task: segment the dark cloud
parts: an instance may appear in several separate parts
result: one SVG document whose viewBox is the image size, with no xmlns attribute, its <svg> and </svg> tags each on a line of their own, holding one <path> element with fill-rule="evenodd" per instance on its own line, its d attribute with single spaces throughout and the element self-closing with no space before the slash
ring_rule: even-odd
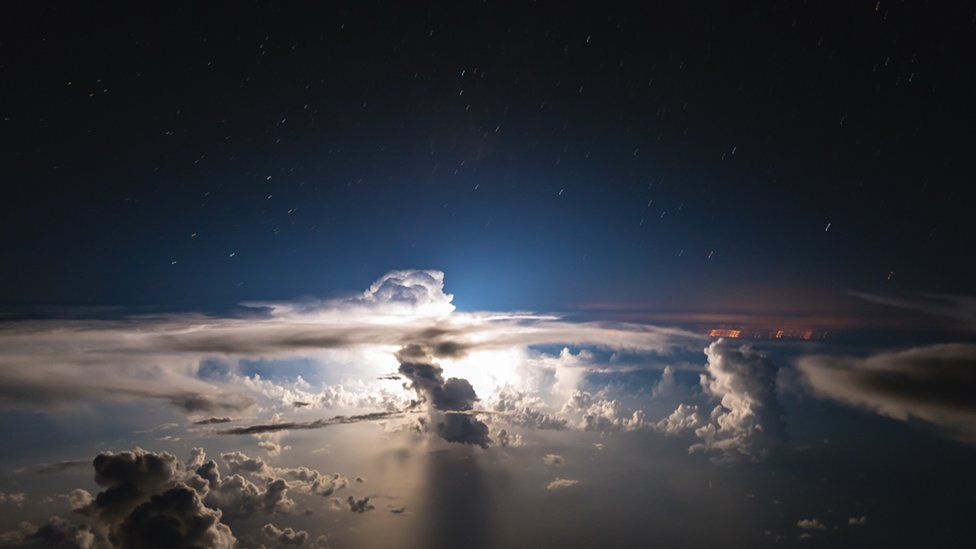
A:
<svg viewBox="0 0 976 549">
<path fill-rule="evenodd" d="M 197 492 L 186 486 L 176 486 L 160 494 L 152 496 L 149 501 L 138 506 L 124 521 L 118 531 L 118 544 L 122 547 L 136 547 L 148 549 L 194 548 L 195 547 L 212 549 L 233 548 L 237 543 L 229 527 L 220 522 L 221 512 L 204 506 Z"/>
<path fill-rule="evenodd" d="M 440 341 L 432 344 L 431 348 L 433 356 L 447 358 L 461 358 L 466 356 L 467 352 L 471 347 L 471 345 L 455 341 Z"/>
<path fill-rule="evenodd" d="M 941 344 L 909 349 L 904 351 L 879 353 L 865 358 L 851 357 L 809 356 L 800 358 L 796 364 L 816 394 L 848 404 L 873 410 L 882 415 L 901 420 L 916 418 L 937 425 L 953 436 L 976 443 L 976 344 Z"/>
<path fill-rule="evenodd" d="M 241 412 L 246 410 L 255 404 L 256 399 L 248 395 L 240 394 L 219 394 L 213 395 L 193 393 L 182 393 L 163 397 L 172 404 L 190 413 L 202 413 Z"/>
<path fill-rule="evenodd" d="M 489 435 L 489 429 L 486 424 L 467 414 L 450 412 L 437 415 L 436 432 L 440 437 L 449 442 L 476 445 L 486 449 L 491 442 Z"/>
<path fill-rule="evenodd" d="M 440 410 L 468 410 L 472 408 L 477 399 L 474 389 L 467 380 L 459 378 L 444 379 L 441 368 L 433 362 L 433 358 L 428 347 L 417 344 L 411 344 L 403 347 L 397 352 L 396 357 L 400 364 L 398 372 L 411 381 L 411 388 L 417 391 L 418 395 L 429 400 L 434 408 Z"/>
<path fill-rule="evenodd" d="M 68 460 L 64 461 L 38 465 L 30 469 L 24 471 L 40 475 L 45 475 L 56 474 L 68 471 L 84 469 L 91 465 L 91 460 Z"/>
<path fill-rule="evenodd" d="M 433 394 L 433 403 L 436 408 L 440 410 L 462 411 L 472 409 L 477 398 L 476 394 L 470 383 L 466 379 L 456 378 L 449 378 L 444 383 L 441 389 L 437 391 Z"/>
<path fill-rule="evenodd" d="M 369 497 L 365 497 L 358 499 L 351 495 L 347 497 L 347 501 L 350 511 L 357 513 L 363 513 L 370 510 L 375 509 L 375 506 L 369 503 Z"/>
<path fill-rule="evenodd" d="M 106 489 L 97 494 L 93 505 L 95 510 L 103 521 L 109 524 L 120 522 L 133 508 L 153 495 L 161 493 L 178 479 L 182 465 L 173 454 L 149 452 L 138 448 L 117 454 L 110 452 L 100 453 L 93 461 L 95 472 L 95 482 Z"/>
<path fill-rule="evenodd" d="M 206 425 L 227 423 L 232 422 L 238 420 L 236 418 L 226 417 L 212 417 L 204 419 L 193 422 L 194 425 Z"/>
<path fill-rule="evenodd" d="M 338 474 L 326 475 L 307 467 L 277 468 L 240 452 L 225 452 L 220 457 L 232 474 L 223 477 L 216 461 L 207 459 L 203 448 L 193 448 L 185 463 L 167 452 L 151 452 L 137 448 L 120 453 L 102 452 L 91 462 L 95 471 L 95 482 L 103 489 L 94 496 L 84 490 L 76 489 L 66 495 L 78 524 L 55 517 L 40 527 L 25 524 L 18 530 L 0 534 L 0 545 L 32 547 L 75 547 L 88 549 L 116 547 L 161 548 L 230 548 L 238 545 L 230 528 L 221 522 L 223 516 L 247 519 L 256 513 L 277 514 L 291 513 L 296 503 L 288 496 L 292 489 L 310 494 L 330 495 L 348 485 L 348 479 Z M 277 546 L 304 544 L 309 538 L 307 532 L 274 526 L 263 531 L 271 534 Z M 354 500 L 354 505 L 365 511 L 373 507 L 365 500 Z"/>
<path fill-rule="evenodd" d="M 137 448 L 131 451 L 117 453 L 101 452 L 91 462 L 95 471 L 95 482 L 104 489 L 94 497 L 85 490 L 75 489 L 67 495 L 71 508 L 83 524 L 74 524 L 55 517 L 23 539 L 21 545 L 55 547 L 188 547 L 231 548 L 237 543 L 229 527 L 221 523 L 221 511 L 205 507 L 201 495 L 209 489 L 206 480 L 187 470 L 185 465 L 171 454 L 150 452 Z M 195 450 L 190 462 L 197 462 L 200 458 Z"/>
<path fill-rule="evenodd" d="M 48 522 L 38 527 L 27 522 L 21 523 L 20 528 L 14 531 L 0 534 L 0 546 L 7 547 L 15 547 L 23 549 L 92 549 L 98 547 L 108 547 L 108 541 L 104 538 L 104 534 L 86 524 L 78 525 L 56 516 L 49 518 Z"/>
<path fill-rule="evenodd" d="M 477 445 L 486 449 L 491 441 L 488 435 L 489 429 L 485 423 L 467 414 L 455 413 L 470 410 L 478 399 L 473 387 L 467 380 L 459 378 L 444 379 L 441 367 L 434 363 L 430 350 L 427 346 L 419 344 L 404 345 L 397 353 L 396 357 L 400 364 L 398 372 L 411 381 L 410 387 L 416 391 L 419 398 L 430 405 L 431 422 L 435 427 L 435 431 L 440 437 L 449 442 Z"/>
<path fill-rule="evenodd" d="M 514 433 L 510 433 L 505 429 L 501 429 L 495 434 L 495 438 L 500 446 L 514 448 L 524 446 L 524 440 L 521 434 Z"/>
<path fill-rule="evenodd" d="M 324 428 L 329 426 L 369 421 L 375 421 L 403 415 L 404 411 L 395 411 L 393 412 L 379 412 L 348 416 L 341 415 L 307 422 L 285 422 L 255 425 L 235 428 L 219 431 L 219 434 L 239 435 L 244 434 L 256 434 L 292 430 L 303 430 Z"/>
</svg>

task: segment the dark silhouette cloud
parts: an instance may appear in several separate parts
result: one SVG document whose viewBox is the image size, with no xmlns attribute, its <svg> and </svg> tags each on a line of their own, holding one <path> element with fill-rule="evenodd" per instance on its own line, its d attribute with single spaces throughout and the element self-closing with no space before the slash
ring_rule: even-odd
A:
<svg viewBox="0 0 976 549">
<path fill-rule="evenodd" d="M 365 497 L 358 499 L 351 495 L 347 497 L 347 501 L 350 511 L 357 513 L 363 513 L 370 510 L 375 509 L 375 506 L 369 503 L 369 497 Z"/>
<path fill-rule="evenodd" d="M 439 436 L 449 442 L 476 445 L 486 449 L 491 442 L 489 435 L 489 429 L 486 424 L 467 414 L 449 412 L 437 415 L 436 431 Z"/>
<path fill-rule="evenodd" d="M 485 423 L 467 414 L 454 413 L 471 410 L 478 399 L 473 387 L 466 379 L 456 378 L 443 379 L 441 367 L 434 363 L 429 347 L 420 344 L 409 344 L 398 350 L 396 357 L 400 364 L 398 372 L 410 381 L 410 387 L 416 391 L 419 398 L 429 404 L 431 420 L 437 434 L 448 442 L 476 445 L 486 449 L 491 441 L 488 435 L 489 429 Z"/>
<path fill-rule="evenodd" d="M 255 404 L 256 399 L 248 395 L 240 394 L 218 394 L 214 395 L 191 393 L 182 393 L 165 396 L 173 405 L 181 408 L 190 413 L 242 412 Z"/>
<path fill-rule="evenodd" d="M 341 415 L 307 422 L 285 422 L 255 425 L 222 430 L 219 434 L 239 435 L 244 434 L 257 434 L 293 430 L 303 430 L 323 428 L 336 425 L 379 420 L 401 416 L 407 412 L 401 411 L 379 412 L 348 416 Z"/>
<path fill-rule="evenodd" d="M 220 522 L 221 512 L 204 506 L 197 492 L 186 486 L 176 486 L 160 494 L 152 496 L 149 501 L 140 505 L 127 517 L 118 530 L 117 538 L 120 547 L 137 547 L 149 549 L 168 549 L 180 547 L 198 547 L 212 549 L 233 548 L 237 543 L 229 527 Z"/>
<path fill-rule="evenodd" d="M 237 421 L 235 418 L 227 417 L 212 417 L 192 422 L 195 425 L 206 425 L 227 423 Z"/>
</svg>

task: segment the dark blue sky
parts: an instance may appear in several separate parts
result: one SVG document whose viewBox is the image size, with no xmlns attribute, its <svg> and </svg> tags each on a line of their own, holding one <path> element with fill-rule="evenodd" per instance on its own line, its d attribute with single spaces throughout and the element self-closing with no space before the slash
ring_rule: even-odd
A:
<svg viewBox="0 0 976 549">
<path fill-rule="evenodd" d="M 0 65 L 3 163 L 1 304 L 10 312 L 38 304 L 221 309 L 242 301 L 355 291 L 391 268 L 443 269 L 460 308 L 572 309 L 591 303 L 623 303 L 664 310 L 811 311 L 852 307 L 846 291 L 966 293 L 973 275 L 969 146 L 973 109 L 972 12 L 964 3 L 917 8 L 850 4 L 703 9 L 694 6 L 565 13 L 556 6 L 528 6 L 509 19 L 480 4 L 448 9 L 389 5 L 380 10 L 339 9 L 317 16 L 261 3 L 206 13 L 94 11 L 89 7 L 43 7 L 22 15 L 27 24 L 4 36 Z"/>
</svg>

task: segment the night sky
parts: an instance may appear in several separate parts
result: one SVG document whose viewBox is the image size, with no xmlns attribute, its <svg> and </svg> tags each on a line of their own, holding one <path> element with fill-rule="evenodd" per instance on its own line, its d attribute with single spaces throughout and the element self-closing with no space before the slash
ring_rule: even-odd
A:
<svg viewBox="0 0 976 549">
<path fill-rule="evenodd" d="M 973 217 L 976 9 L 970 2 L 673 3 L 668 5 L 536 2 L 136 5 L 54 2 L 10 6 L 0 26 L 0 435 L 0 547 L 504 547 L 898 546 L 965 547 L 976 494 L 976 222 Z"/>
</svg>

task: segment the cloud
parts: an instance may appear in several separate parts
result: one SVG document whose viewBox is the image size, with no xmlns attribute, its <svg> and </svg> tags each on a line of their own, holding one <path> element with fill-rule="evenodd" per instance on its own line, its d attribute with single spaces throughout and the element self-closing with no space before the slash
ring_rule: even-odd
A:
<svg viewBox="0 0 976 549">
<path fill-rule="evenodd" d="M 221 523 L 221 511 L 205 507 L 201 496 L 207 489 L 206 482 L 191 471 L 171 454 L 150 452 L 138 448 L 119 453 L 101 452 L 92 462 L 95 472 L 95 482 L 104 489 L 94 496 L 85 490 L 74 490 L 67 495 L 71 508 L 85 523 L 77 525 L 54 519 L 31 535 L 29 539 L 82 539 L 88 544 L 79 546 L 92 547 L 97 539 L 103 539 L 101 545 L 144 547 L 178 546 L 233 547 L 236 541 L 229 527 Z"/>
<path fill-rule="evenodd" d="M 434 314 L 447 314 L 453 311 L 454 307 L 452 303 L 453 295 L 443 292 L 444 280 L 444 273 L 436 270 L 402 270 L 389 272 L 371 285 L 363 294 L 361 298 L 362 303 L 390 305 L 401 305 L 408 308 L 413 312 L 418 310 Z"/>
<path fill-rule="evenodd" d="M 863 515 L 856 517 L 850 517 L 848 520 L 848 526 L 861 526 L 865 525 L 867 521 L 867 517 Z"/>
<path fill-rule="evenodd" d="M 220 434 L 238 435 L 245 434 L 256 434 L 295 430 L 304 430 L 324 428 L 329 426 L 356 423 L 366 421 L 374 421 L 401 416 L 406 412 L 378 412 L 374 413 L 349 416 L 340 415 L 307 422 L 279 422 L 226 429 L 218 432 Z"/>
<path fill-rule="evenodd" d="M 702 441 L 689 447 L 691 452 L 700 451 L 712 453 L 714 461 L 728 463 L 743 459 L 757 461 L 765 458 L 770 449 L 779 443 L 783 436 L 782 410 L 776 395 L 776 382 L 778 367 L 765 355 L 747 345 L 739 346 L 720 338 L 705 349 L 707 360 L 705 372 L 700 375 L 700 384 L 705 395 L 719 398 L 720 402 L 705 419 L 695 405 L 682 404 L 667 418 L 656 423 L 655 428 L 668 434 L 679 434 L 690 429 Z"/>
<path fill-rule="evenodd" d="M 443 379 L 442 368 L 435 363 L 429 346 L 415 343 L 403 346 L 397 353 L 396 357 L 399 363 L 399 373 L 410 381 L 409 387 L 415 391 L 420 402 L 427 402 L 429 406 L 429 419 L 437 434 L 447 442 L 469 444 L 487 448 L 491 441 L 487 424 L 468 414 L 458 413 L 472 409 L 478 398 L 470 383 L 466 379 L 456 378 Z"/>
<path fill-rule="evenodd" d="M 93 461 L 95 472 L 95 482 L 105 489 L 95 496 L 94 509 L 103 521 L 109 524 L 117 524 L 132 511 L 135 506 L 147 500 L 150 496 L 161 493 L 182 479 L 182 463 L 173 455 L 165 452 L 155 453 L 137 448 L 133 450 L 115 454 L 111 452 L 103 452 L 97 455 Z"/>
<path fill-rule="evenodd" d="M 231 472 L 235 474 L 251 474 L 261 477 L 266 477 L 270 476 L 272 471 L 271 467 L 260 458 L 252 458 L 239 451 L 223 453 L 219 456 L 228 466 Z"/>
<path fill-rule="evenodd" d="M 67 494 L 70 509 L 73 511 L 80 511 L 91 505 L 94 500 L 94 496 L 86 490 L 80 489 L 75 489 Z"/>
<path fill-rule="evenodd" d="M 585 391 L 576 391 L 564 405 L 562 409 L 563 414 L 582 413 L 578 426 L 585 431 L 607 432 L 612 431 L 631 431 L 643 429 L 647 426 L 643 410 L 627 410 L 618 400 L 599 399 Z"/>
<path fill-rule="evenodd" d="M 677 385 L 674 373 L 674 368 L 670 365 L 665 367 L 658 382 L 652 390 L 652 397 L 657 398 L 671 395 L 675 392 Z"/>
<path fill-rule="evenodd" d="M 666 418 L 659 421 L 655 424 L 655 429 L 670 435 L 678 435 L 689 431 L 693 431 L 701 426 L 706 422 L 699 412 L 697 405 L 692 405 L 681 403 L 671 415 Z"/>
<path fill-rule="evenodd" d="M 959 321 L 971 329 L 976 329 L 976 297 L 963 295 L 941 294 L 924 294 L 920 296 L 911 298 L 856 292 L 851 292 L 852 295 L 873 303 L 908 310 Z"/>
<path fill-rule="evenodd" d="M 516 448 L 524 445 L 524 440 L 521 434 L 510 433 L 505 429 L 500 429 L 495 435 L 495 439 L 501 447 L 507 447 Z"/>
<path fill-rule="evenodd" d="M 192 422 L 195 425 L 207 425 L 227 423 L 237 421 L 235 418 L 225 417 L 212 417 Z"/>
<path fill-rule="evenodd" d="M 442 368 L 434 363 L 431 349 L 418 344 L 411 344 L 403 347 L 397 352 L 396 357 L 399 363 L 399 373 L 410 381 L 410 387 L 423 399 L 428 400 L 433 407 L 438 410 L 460 411 L 472 409 L 477 398 L 474 390 L 468 380 L 457 378 L 444 379 Z"/>
<path fill-rule="evenodd" d="M 365 386 L 359 395 L 344 394 L 340 389 L 305 390 L 234 373 L 240 360 L 319 356 L 324 352 L 345 353 L 366 349 L 385 354 L 388 349 L 420 344 L 431 357 L 459 359 L 476 350 L 506 350 L 548 345 L 571 345 L 645 353 L 665 353 L 699 337 L 682 330 L 627 323 L 569 322 L 556 316 L 519 313 L 465 313 L 454 311 L 451 294 L 444 292 L 444 274 L 438 271 L 394 271 L 383 276 L 361 294 L 344 299 L 293 303 L 263 304 L 245 317 L 216 317 L 188 314 L 104 320 L 30 320 L 9 322 L 0 327 L 0 406 L 33 410 L 64 410 L 100 402 L 137 402 L 147 399 L 162 400 L 186 412 L 219 416 L 244 413 L 268 397 L 291 409 L 294 402 L 308 402 L 310 406 L 376 408 L 388 410 L 402 404 L 393 393 L 380 394 L 378 388 Z M 477 383 L 449 377 L 426 394 L 438 409 L 465 409 L 471 404 Z M 561 390 L 569 391 L 586 364 L 562 367 Z M 225 375 L 213 375 L 204 365 L 216 356 L 228 364 Z M 377 384 L 390 381 L 375 379 L 376 372 L 363 372 Z"/>
<path fill-rule="evenodd" d="M 117 533 L 118 544 L 122 547 L 143 547 L 147 548 L 160 547 L 205 547 L 215 549 L 230 549 L 236 546 L 236 540 L 229 527 L 220 522 L 221 512 L 204 506 L 197 492 L 185 485 L 171 488 L 160 494 L 152 496 L 149 501 L 137 506 L 120 526 Z"/>
<path fill-rule="evenodd" d="M 574 479 L 566 479 L 558 477 L 552 481 L 548 483 L 547 488 L 549 491 L 567 488 L 578 484 L 580 482 Z"/>
<path fill-rule="evenodd" d="M 163 396 L 167 401 L 189 413 L 241 412 L 248 409 L 256 403 L 256 399 L 249 395 L 229 393 L 202 394 L 190 393 L 180 393 Z"/>
<path fill-rule="evenodd" d="M 542 458 L 542 461 L 545 465 L 555 467 L 563 467 L 566 463 L 566 459 L 560 455 L 556 454 L 548 454 Z"/>
<path fill-rule="evenodd" d="M 348 479 L 338 474 L 327 475 L 307 467 L 279 468 L 240 452 L 224 452 L 220 459 L 232 473 L 223 477 L 215 460 L 207 460 L 203 448 L 192 448 L 189 459 L 182 461 L 167 452 L 152 452 L 136 448 L 125 452 L 101 452 L 90 462 L 95 469 L 95 482 L 102 488 L 96 495 L 80 488 L 65 494 L 77 523 L 55 517 L 38 527 L 26 523 L 16 531 L 0 534 L 0 545 L 98 548 L 121 547 L 184 547 L 229 548 L 237 546 L 237 541 L 229 526 L 222 522 L 223 516 L 244 520 L 256 513 L 285 514 L 295 509 L 295 502 L 289 498 L 289 490 L 295 490 L 312 495 L 330 495 L 348 485 Z M 307 532 L 268 525 L 263 530 L 265 534 L 272 533 L 277 546 L 300 545 L 311 539 Z M 357 505 L 369 510 L 368 500 L 356 500 Z"/>
<path fill-rule="evenodd" d="M 15 547 L 27 549 L 38 548 L 91 549 L 108 546 L 108 541 L 104 539 L 104 535 L 87 525 L 79 525 L 73 524 L 57 516 L 49 517 L 49 521 L 39 527 L 27 522 L 22 522 L 17 530 L 0 534 L 0 545 L 7 547 Z"/>
<path fill-rule="evenodd" d="M 258 446 L 266 451 L 268 455 L 273 457 L 278 455 L 285 449 L 290 447 L 284 447 L 280 444 L 276 442 L 266 440 L 258 441 Z"/>
<path fill-rule="evenodd" d="M 436 421 L 436 433 L 443 439 L 448 442 L 475 445 L 486 449 L 491 442 L 488 425 L 469 415 L 453 412 L 440 414 L 434 414 Z"/>
<path fill-rule="evenodd" d="M 509 425 L 547 430 L 562 430 L 567 428 L 568 424 L 567 420 L 546 411 L 546 406 L 540 398 L 531 396 L 526 392 L 510 388 L 506 388 L 497 393 L 490 407 L 491 411 L 499 414 Z"/>
<path fill-rule="evenodd" d="M 369 503 L 369 497 L 358 499 L 351 495 L 346 500 L 350 510 L 355 513 L 363 513 L 370 510 L 375 509 L 375 506 Z"/>
<path fill-rule="evenodd" d="M 296 505 L 287 495 L 288 485 L 283 479 L 263 478 L 263 487 L 238 474 L 221 477 L 216 469 L 208 465 L 214 461 L 205 465 L 206 471 L 197 471 L 201 476 L 205 474 L 210 488 L 205 500 L 207 504 L 220 509 L 230 516 L 247 518 L 259 511 L 270 514 L 279 513 L 289 513 Z"/>
<path fill-rule="evenodd" d="M 936 425 L 952 436 L 971 442 L 976 441 L 976 344 L 942 344 L 913 348 L 903 351 L 878 353 L 864 358 L 845 356 L 826 356 L 820 355 L 801 357 L 796 364 L 815 394 L 850 405 L 865 408 L 885 416 L 904 421 L 914 418 Z"/>
<path fill-rule="evenodd" d="M 278 547 L 295 546 L 301 546 L 309 539 L 309 535 L 307 531 L 301 530 L 297 531 L 289 527 L 282 529 L 271 523 L 267 523 L 262 528 L 262 532 L 266 537 L 274 542 Z"/>
<path fill-rule="evenodd" d="M 0 504 L 10 504 L 15 506 L 20 507 L 26 502 L 27 496 L 25 493 L 20 492 L 10 493 L 4 492 L 0 492 Z"/>
<path fill-rule="evenodd" d="M 826 528 L 819 520 L 815 519 L 802 519 L 797 522 L 797 527 L 804 530 L 825 530 Z"/>
<path fill-rule="evenodd" d="M 51 475 L 86 468 L 91 465 L 91 460 L 68 460 L 59 462 L 40 464 L 27 469 L 21 469 L 16 472 L 20 473 L 28 472 L 39 475 Z"/>
</svg>

